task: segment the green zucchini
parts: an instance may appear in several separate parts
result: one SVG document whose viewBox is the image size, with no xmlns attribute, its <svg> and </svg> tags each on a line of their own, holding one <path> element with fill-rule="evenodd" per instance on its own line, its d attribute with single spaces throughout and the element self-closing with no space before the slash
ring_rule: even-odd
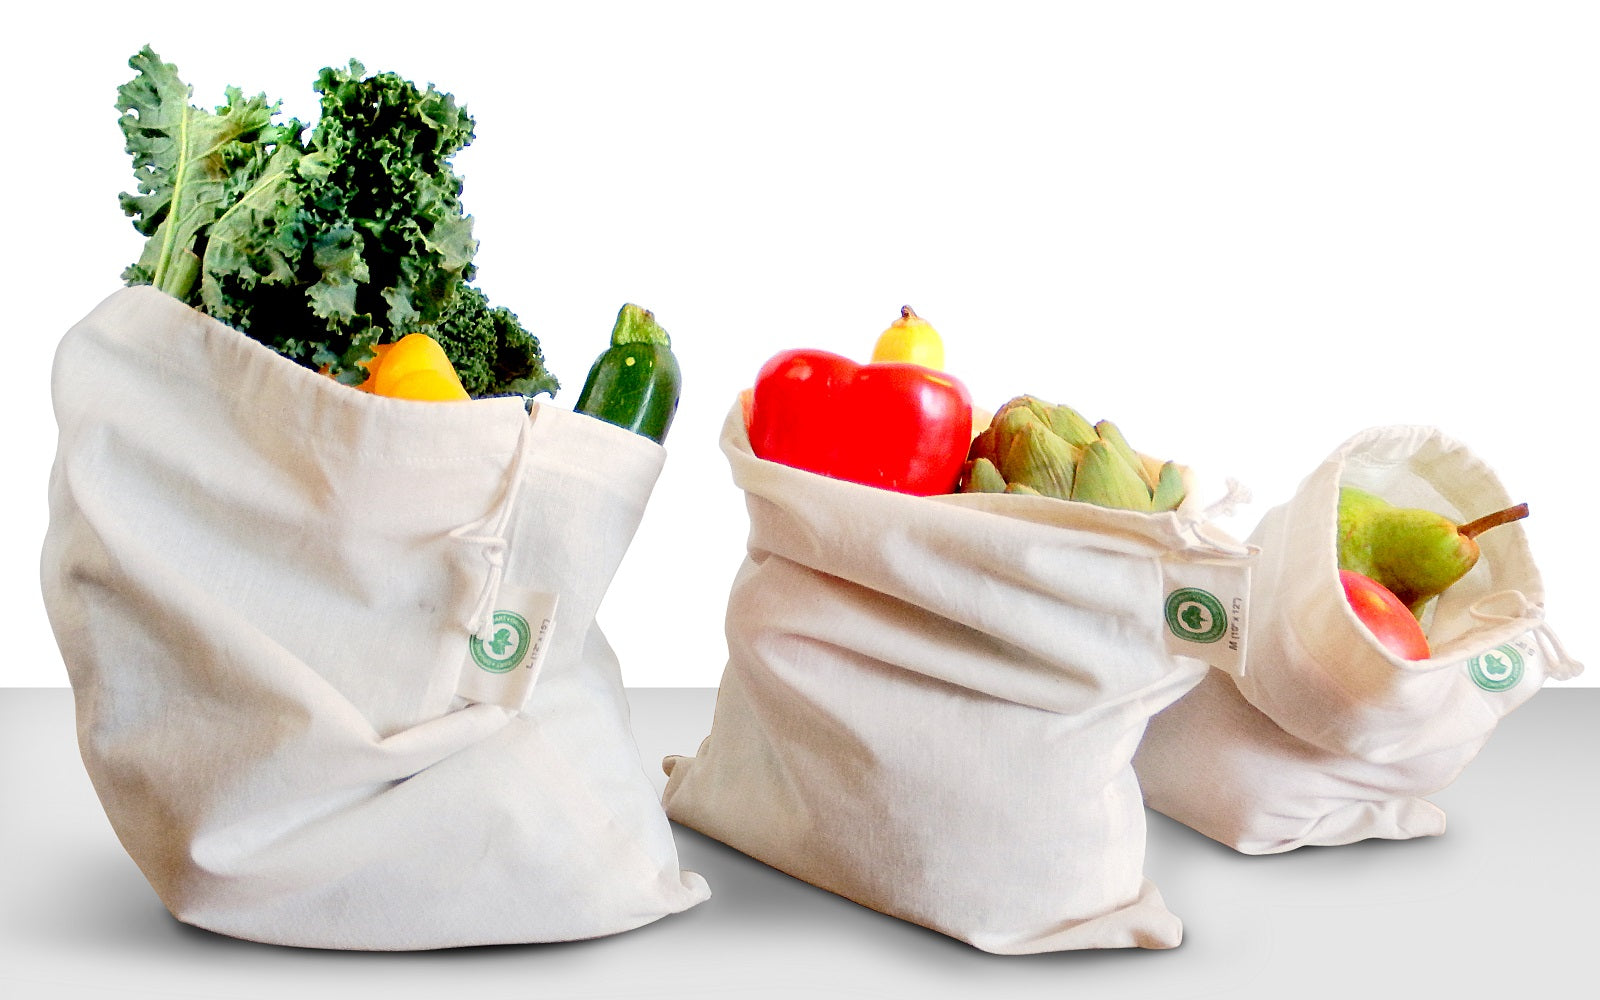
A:
<svg viewBox="0 0 1600 1000">
<path fill-rule="evenodd" d="M 620 310 L 611 335 L 611 346 L 594 361 L 574 409 L 663 443 L 677 410 L 681 387 L 681 373 L 667 334 L 651 312 L 629 302 Z"/>
</svg>

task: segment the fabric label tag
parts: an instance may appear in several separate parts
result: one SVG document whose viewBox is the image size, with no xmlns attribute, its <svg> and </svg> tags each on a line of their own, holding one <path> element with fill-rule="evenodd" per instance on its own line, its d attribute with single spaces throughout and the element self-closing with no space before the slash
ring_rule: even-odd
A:
<svg viewBox="0 0 1600 1000">
<path fill-rule="evenodd" d="M 1160 609 L 1167 649 L 1171 654 L 1197 658 L 1234 676 L 1244 676 L 1250 578 L 1249 564 L 1241 561 L 1198 561 L 1168 560 L 1163 562 L 1163 603 Z"/>
<path fill-rule="evenodd" d="M 1512 640 L 1468 658 L 1462 667 L 1475 685 L 1483 691 L 1494 694 L 1510 691 L 1523 683 L 1526 677 L 1533 686 L 1542 685 L 1545 675 L 1542 654 L 1534 632 L 1531 630 Z"/>
<path fill-rule="evenodd" d="M 468 637 L 466 654 L 456 694 L 471 702 L 496 704 L 513 711 L 521 710 L 537 678 L 554 631 L 558 595 L 504 585 L 499 589 L 498 606 L 486 628 Z"/>
</svg>

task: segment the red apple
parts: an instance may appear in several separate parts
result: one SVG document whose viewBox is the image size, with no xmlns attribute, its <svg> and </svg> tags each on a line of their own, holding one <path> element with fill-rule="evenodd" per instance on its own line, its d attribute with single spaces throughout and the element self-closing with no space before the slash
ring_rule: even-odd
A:
<svg viewBox="0 0 1600 1000">
<path fill-rule="evenodd" d="M 1368 577 L 1350 570 L 1340 570 L 1339 575 L 1347 600 L 1357 617 L 1384 647 L 1402 659 L 1411 660 L 1426 660 L 1431 654 L 1427 639 L 1416 617 L 1390 590 Z"/>
</svg>

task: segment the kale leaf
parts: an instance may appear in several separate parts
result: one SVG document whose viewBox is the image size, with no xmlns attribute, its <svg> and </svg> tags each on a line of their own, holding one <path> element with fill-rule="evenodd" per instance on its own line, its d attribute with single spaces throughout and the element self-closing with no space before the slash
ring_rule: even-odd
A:
<svg viewBox="0 0 1600 1000">
<path fill-rule="evenodd" d="M 543 393 L 554 395 L 560 384 L 546 371 L 538 341 L 522 327 L 515 315 L 505 308 L 491 306 L 482 291 L 470 284 L 455 295 L 440 322 L 427 332 L 440 342 L 448 357 L 466 359 L 456 366 L 456 371 L 468 393 L 473 396 L 517 394 L 531 397 Z"/>
<path fill-rule="evenodd" d="M 129 284 L 152 284 L 290 357 L 351 384 L 361 380 L 373 347 L 421 330 L 441 341 L 471 395 L 555 393 L 559 383 L 546 371 L 537 339 L 507 309 L 493 308 L 472 281 L 477 243 L 461 200 L 463 184 L 449 160 L 474 138 L 474 121 L 452 96 L 386 72 L 367 76 L 360 62 L 322 70 L 316 82 L 321 115 L 311 130 L 298 120 L 276 121 L 279 105 L 229 87 L 226 103 L 212 113 L 190 106 L 190 87 L 147 46 L 129 61 L 139 75 L 118 90 L 121 124 L 138 181 L 138 195 L 122 194 L 121 206 L 148 239 L 139 260 L 122 275 Z"/>
</svg>

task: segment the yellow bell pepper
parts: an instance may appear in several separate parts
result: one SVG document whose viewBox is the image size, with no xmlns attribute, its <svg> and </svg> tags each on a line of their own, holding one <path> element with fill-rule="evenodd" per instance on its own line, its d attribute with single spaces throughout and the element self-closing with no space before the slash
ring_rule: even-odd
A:
<svg viewBox="0 0 1600 1000">
<path fill-rule="evenodd" d="M 422 333 L 412 333 L 393 343 L 374 347 L 375 357 L 365 364 L 370 376 L 358 388 L 384 396 L 423 400 L 466 400 L 471 398 L 462 385 L 442 347 L 432 338 Z"/>
</svg>

